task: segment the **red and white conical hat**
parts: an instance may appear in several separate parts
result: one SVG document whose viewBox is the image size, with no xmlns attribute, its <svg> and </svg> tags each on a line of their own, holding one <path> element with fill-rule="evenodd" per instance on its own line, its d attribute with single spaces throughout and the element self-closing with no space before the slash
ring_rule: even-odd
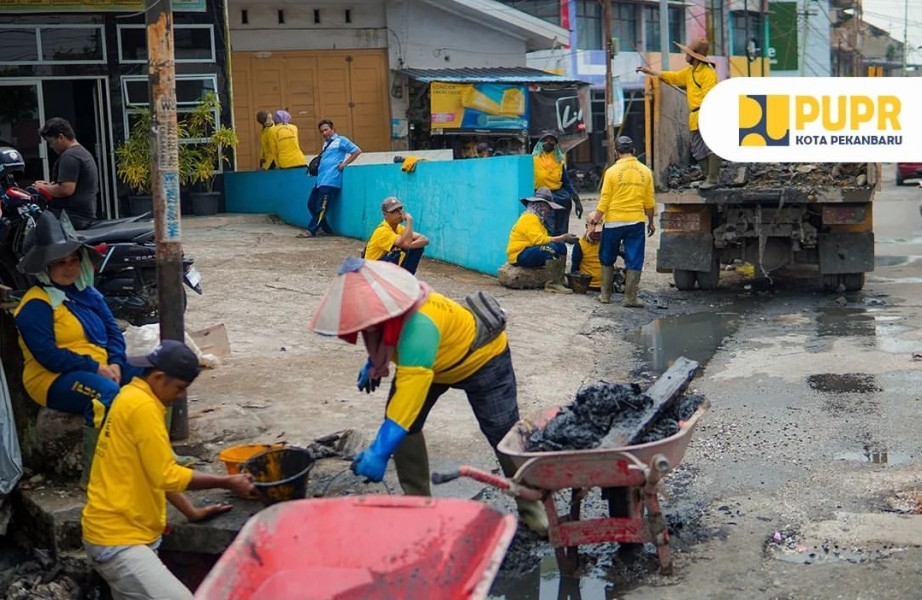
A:
<svg viewBox="0 0 922 600">
<path fill-rule="evenodd" d="M 311 330 L 324 335 L 344 335 L 356 332 L 399 315 L 410 309 L 422 294 L 419 283 L 412 274 L 395 264 L 379 261 L 368 261 L 358 258 L 347 258 L 328 287 L 309 325 Z"/>
</svg>

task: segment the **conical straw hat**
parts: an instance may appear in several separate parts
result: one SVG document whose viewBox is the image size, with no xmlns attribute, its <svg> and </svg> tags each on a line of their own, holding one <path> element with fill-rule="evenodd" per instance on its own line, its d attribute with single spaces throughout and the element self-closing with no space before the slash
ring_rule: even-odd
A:
<svg viewBox="0 0 922 600">
<path fill-rule="evenodd" d="M 311 330 L 324 335 L 344 335 L 356 332 L 404 313 L 413 306 L 422 293 L 418 282 L 412 274 L 397 265 L 381 261 L 368 261 L 357 258 L 347 258 L 339 269 L 337 275 L 329 285 L 309 325 Z"/>
</svg>

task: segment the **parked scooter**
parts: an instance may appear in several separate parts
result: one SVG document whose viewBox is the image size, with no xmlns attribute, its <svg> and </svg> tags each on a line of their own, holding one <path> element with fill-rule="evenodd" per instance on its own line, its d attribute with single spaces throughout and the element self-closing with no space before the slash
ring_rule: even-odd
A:
<svg viewBox="0 0 922 600">
<path fill-rule="evenodd" d="M 157 290 L 157 269 L 153 222 L 134 217 L 107 222 L 98 222 L 87 229 L 74 231 L 75 237 L 95 248 L 103 257 L 97 266 L 94 285 L 103 295 L 114 315 L 136 326 L 159 321 L 159 300 Z M 0 147 L 0 250 L 0 282 L 16 290 L 26 290 L 34 284 L 34 277 L 23 273 L 16 267 L 24 254 L 28 238 L 34 229 L 37 217 L 48 208 L 47 199 L 38 189 L 17 187 L 13 174 L 24 170 L 25 165 L 19 152 L 9 147 Z M 202 294 L 201 277 L 193 265 L 193 258 L 183 256 L 184 283 L 198 294 Z M 70 223 L 65 212 L 61 212 L 62 222 Z M 183 288 L 182 307 L 186 307 L 186 292 Z"/>
</svg>

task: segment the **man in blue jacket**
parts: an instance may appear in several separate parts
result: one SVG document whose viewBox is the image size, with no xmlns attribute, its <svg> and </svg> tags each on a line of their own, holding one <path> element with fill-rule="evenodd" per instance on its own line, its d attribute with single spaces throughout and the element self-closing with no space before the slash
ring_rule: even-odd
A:
<svg viewBox="0 0 922 600">
<path fill-rule="evenodd" d="M 325 119 L 318 122 L 318 128 L 325 141 L 320 154 L 320 163 L 317 177 L 308 202 L 308 209 L 312 216 L 311 220 L 306 231 L 302 233 L 297 237 L 315 237 L 319 228 L 328 233 L 333 233 L 326 219 L 328 206 L 338 199 L 342 186 L 342 170 L 354 161 L 361 153 L 361 149 L 349 139 L 336 133 L 331 120 Z"/>
</svg>

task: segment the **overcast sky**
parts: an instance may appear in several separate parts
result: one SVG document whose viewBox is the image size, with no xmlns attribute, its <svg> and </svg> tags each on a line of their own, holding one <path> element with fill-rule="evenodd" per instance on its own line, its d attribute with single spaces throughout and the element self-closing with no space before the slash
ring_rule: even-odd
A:
<svg viewBox="0 0 922 600">
<path fill-rule="evenodd" d="M 908 33 L 910 50 L 907 59 L 909 63 L 922 64 L 922 51 L 916 47 L 922 46 L 922 0 L 863 0 L 864 20 L 889 31 L 891 37 L 902 42 L 904 34 L 904 11 L 908 3 Z"/>
</svg>

